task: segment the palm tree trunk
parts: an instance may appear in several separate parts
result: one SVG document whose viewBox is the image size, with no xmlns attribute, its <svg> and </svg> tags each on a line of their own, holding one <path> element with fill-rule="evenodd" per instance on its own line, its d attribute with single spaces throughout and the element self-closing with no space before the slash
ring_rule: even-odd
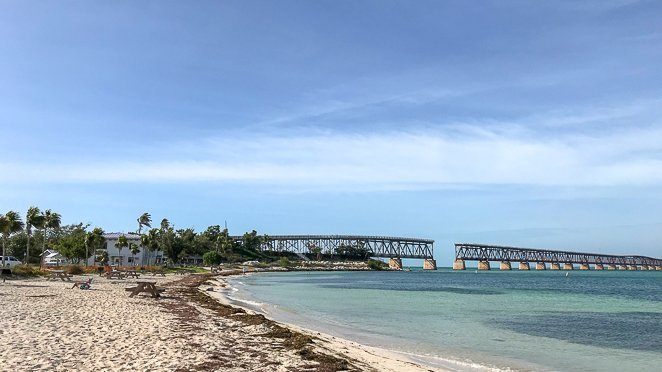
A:
<svg viewBox="0 0 662 372">
<path fill-rule="evenodd" d="M 2 268 L 6 267 L 5 266 L 6 255 L 5 252 L 5 237 L 3 237 L 2 240 Z"/>
<path fill-rule="evenodd" d="M 29 257 L 30 243 L 31 233 L 28 229 L 27 236 L 27 242 L 25 259 L 25 263 L 26 265 L 29 264 Z"/>
</svg>

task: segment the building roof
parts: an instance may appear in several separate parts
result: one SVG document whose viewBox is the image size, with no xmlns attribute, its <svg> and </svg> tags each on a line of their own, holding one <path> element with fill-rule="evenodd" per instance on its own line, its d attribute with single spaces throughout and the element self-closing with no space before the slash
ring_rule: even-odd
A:
<svg viewBox="0 0 662 372">
<path fill-rule="evenodd" d="M 103 235 L 104 238 L 110 240 L 117 240 L 120 236 L 124 235 L 129 240 L 140 240 L 140 235 L 131 232 L 127 233 L 117 232 L 113 232 L 104 234 Z"/>
</svg>

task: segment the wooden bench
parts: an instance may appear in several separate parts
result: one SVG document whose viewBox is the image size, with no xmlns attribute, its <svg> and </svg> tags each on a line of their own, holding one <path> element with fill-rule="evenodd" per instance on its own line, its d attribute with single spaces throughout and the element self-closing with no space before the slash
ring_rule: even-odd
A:
<svg viewBox="0 0 662 372">
<path fill-rule="evenodd" d="M 143 292 L 150 294 L 152 298 L 156 298 L 160 297 L 160 293 L 164 292 L 165 290 L 164 288 L 156 287 L 156 282 L 142 281 L 138 281 L 136 287 L 125 288 L 125 292 L 126 291 L 132 292 L 129 297 L 133 297 Z"/>
</svg>

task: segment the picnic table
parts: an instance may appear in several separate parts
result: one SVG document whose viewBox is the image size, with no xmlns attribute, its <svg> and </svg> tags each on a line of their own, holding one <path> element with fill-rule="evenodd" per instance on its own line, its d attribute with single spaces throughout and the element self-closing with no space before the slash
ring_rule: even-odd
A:
<svg viewBox="0 0 662 372">
<path fill-rule="evenodd" d="M 63 270 L 50 270 L 47 279 L 50 280 L 55 280 L 59 279 L 63 281 L 71 281 L 72 275 L 68 274 Z"/>
<path fill-rule="evenodd" d="M 105 275 L 107 279 L 114 279 L 112 278 L 120 279 L 124 279 L 125 275 L 124 272 L 116 270 L 111 270 L 113 271 L 107 271 Z"/>
<path fill-rule="evenodd" d="M 162 267 L 161 269 L 151 271 L 152 276 L 160 275 L 165 277 L 165 271 Z"/>
<path fill-rule="evenodd" d="M 143 292 L 150 293 L 151 297 L 156 298 L 160 297 L 161 292 L 166 290 L 163 288 L 156 287 L 156 282 L 146 281 L 138 281 L 136 287 L 125 288 L 125 290 L 131 292 L 129 297 L 133 297 Z"/>
<path fill-rule="evenodd" d="M 138 279 L 140 275 L 140 274 L 138 271 L 129 269 L 130 270 L 124 270 L 123 272 L 125 277 L 132 277 Z"/>
</svg>

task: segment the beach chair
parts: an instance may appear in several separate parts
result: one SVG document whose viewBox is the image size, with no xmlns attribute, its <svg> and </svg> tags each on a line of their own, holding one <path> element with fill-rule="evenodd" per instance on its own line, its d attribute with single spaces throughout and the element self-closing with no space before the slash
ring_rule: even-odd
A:
<svg viewBox="0 0 662 372">
<path fill-rule="evenodd" d="M 87 290 L 91 289 L 92 278 L 90 278 L 86 281 L 80 282 L 74 282 L 73 287 L 72 285 L 71 289 L 78 287 L 78 288 L 83 290 Z"/>
</svg>

